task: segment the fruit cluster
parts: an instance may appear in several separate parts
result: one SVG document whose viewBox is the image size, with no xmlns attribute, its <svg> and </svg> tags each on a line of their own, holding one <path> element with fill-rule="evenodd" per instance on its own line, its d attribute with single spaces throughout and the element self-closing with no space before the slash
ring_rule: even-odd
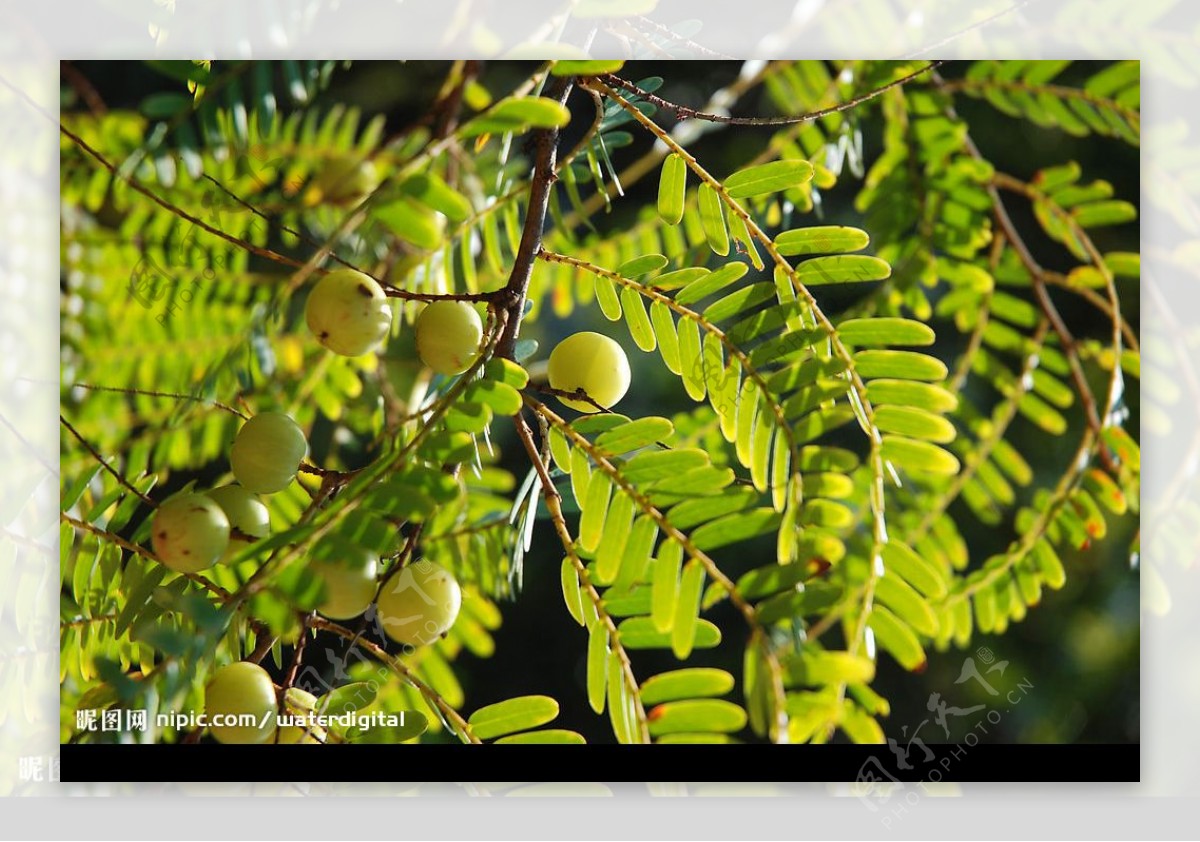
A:
<svg viewBox="0 0 1200 842">
<path fill-rule="evenodd" d="M 269 511 L 258 496 L 280 492 L 294 480 L 309 447 L 303 431 L 289 415 L 272 411 L 256 414 L 239 429 L 229 455 L 236 483 L 200 493 L 189 490 L 160 504 L 152 520 L 152 546 L 160 562 L 174 571 L 188 575 L 236 558 L 246 546 L 269 535 Z M 461 607 L 461 587 L 448 570 L 428 560 L 416 560 L 395 570 L 380 586 L 378 555 L 357 545 L 331 542 L 316 545 L 307 569 L 324 585 L 317 611 L 331 620 L 342 621 L 358 617 L 374 605 L 378 623 L 389 638 L 408 647 L 434 642 L 452 628 Z M 275 726 L 279 710 L 303 715 L 314 710 L 318 699 L 296 687 L 278 689 L 265 669 L 252 662 L 236 662 L 217 669 L 205 689 L 205 709 L 212 735 L 222 743 L 325 742 L 324 731 Z M 338 269 L 325 274 L 309 294 L 305 321 L 318 342 L 329 351 L 346 356 L 359 356 L 376 350 L 391 332 L 392 311 L 383 288 L 372 277 L 352 269 Z M 618 343 L 600 334 L 585 331 L 566 338 L 553 350 L 548 363 L 548 380 L 564 404 L 585 413 L 610 408 L 624 396 L 631 380 L 627 358 Z M 455 376 L 470 370 L 483 350 L 484 327 L 478 311 L 469 303 L 446 299 L 424 306 L 415 323 L 416 347 L 423 364 L 440 375 Z"/>
</svg>

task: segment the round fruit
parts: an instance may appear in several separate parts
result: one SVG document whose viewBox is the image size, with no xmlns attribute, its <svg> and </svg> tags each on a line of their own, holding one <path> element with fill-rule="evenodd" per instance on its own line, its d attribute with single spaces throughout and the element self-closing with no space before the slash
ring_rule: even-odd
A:
<svg viewBox="0 0 1200 842">
<path fill-rule="evenodd" d="M 415 323 L 416 340 L 418 352 L 425 365 L 436 372 L 450 376 L 459 374 L 467 370 L 477 357 L 483 337 L 483 324 L 477 311 L 468 303 L 459 301 L 435 301 L 426 306 L 421 312 Z"/>
<path fill-rule="evenodd" d="M 284 698 L 285 715 L 293 718 L 302 724 L 280 726 L 274 742 L 281 744 L 320 744 L 326 742 L 326 730 L 318 725 L 308 723 L 307 718 L 317 707 L 317 698 L 310 693 L 295 687 L 291 687 L 286 690 Z"/>
<path fill-rule="evenodd" d="M 342 550 L 340 558 L 319 558 L 312 561 L 309 568 L 325 585 L 325 596 L 317 610 L 327 618 L 337 620 L 351 619 L 363 613 L 374 599 L 377 588 L 377 557 L 368 550 L 358 547 L 349 546 Z"/>
<path fill-rule="evenodd" d="M 274 493 L 284 488 L 292 481 L 307 450 L 307 442 L 299 426 L 286 413 L 270 411 L 257 414 L 245 423 L 239 431 L 230 451 L 231 467 L 236 478 L 241 485 L 252 492 L 262 494 Z"/>
<path fill-rule="evenodd" d="M 226 563 L 257 539 L 265 538 L 269 532 L 269 513 L 267 508 L 253 493 L 238 485 L 229 485 L 207 491 L 206 496 L 218 504 L 225 514 L 229 522 L 231 533 L 228 546 L 220 561 Z"/>
<path fill-rule="evenodd" d="M 261 666 L 248 662 L 237 662 L 218 669 L 206 686 L 204 708 L 210 731 L 217 741 L 226 744 L 254 744 L 267 742 L 273 737 L 276 725 L 277 705 L 276 691 L 269 675 Z M 250 717 L 253 719 L 234 720 L 229 717 Z"/>
<path fill-rule="evenodd" d="M 319 173 L 306 196 L 310 204 L 325 202 L 337 203 L 359 199 L 374 190 L 379 183 L 379 177 L 374 162 L 367 160 L 362 160 L 356 155 L 335 156 Z"/>
<path fill-rule="evenodd" d="M 550 387 L 569 393 L 581 389 L 595 402 L 606 409 L 616 404 L 626 393 L 630 384 L 631 375 L 628 360 L 621 346 L 609 337 L 593 332 L 579 332 L 565 339 L 556 346 L 549 357 L 548 372 Z M 561 403 L 587 414 L 597 412 L 597 407 L 587 402 L 560 397 Z"/>
<path fill-rule="evenodd" d="M 230 523 L 219 505 L 204 495 L 189 493 L 171 499 L 158 506 L 154 514 L 152 526 L 152 546 L 160 562 L 172 570 L 182 573 L 194 573 L 209 567 L 219 560 L 228 547 L 230 538 Z"/>
<path fill-rule="evenodd" d="M 399 643 L 417 646 L 434 642 L 453 626 L 461 607 L 462 594 L 459 585 L 449 571 L 434 562 L 423 560 L 408 565 L 395 574 L 384 584 L 377 601 L 377 611 L 386 635 Z"/>
<path fill-rule="evenodd" d="M 322 346 L 337 354 L 354 357 L 364 354 L 376 348 L 387 336 L 391 328 L 392 310 L 382 287 L 370 276 L 352 269 L 337 269 L 326 274 L 316 285 L 308 297 L 306 308 L 306 319 L 308 326 Z"/>
</svg>

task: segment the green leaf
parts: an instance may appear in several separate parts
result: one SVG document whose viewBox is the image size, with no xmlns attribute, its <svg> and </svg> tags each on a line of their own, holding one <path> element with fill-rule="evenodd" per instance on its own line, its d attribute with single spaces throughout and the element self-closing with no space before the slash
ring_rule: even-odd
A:
<svg viewBox="0 0 1200 842">
<path fill-rule="evenodd" d="M 562 60 L 552 63 L 551 74 L 557 76 L 591 76 L 615 73 L 621 69 L 625 62 L 621 60 Z"/>
<path fill-rule="evenodd" d="M 625 545 L 631 529 L 634 512 L 634 501 L 628 494 L 618 492 L 615 496 L 605 521 L 602 537 L 596 549 L 596 579 L 598 584 L 605 585 L 611 584 L 615 579 L 622 563 Z"/>
<path fill-rule="evenodd" d="M 791 256 L 821 254 L 835 254 L 858 251 L 869 245 L 869 235 L 863 230 L 846 226 L 815 226 L 781 232 L 775 239 L 776 248 L 783 256 Z"/>
<path fill-rule="evenodd" d="M 650 416 L 633 421 L 607 431 L 596 438 L 594 444 L 598 448 L 617 455 L 629 452 L 650 445 L 667 440 L 674 432 L 674 425 L 665 418 Z"/>
<path fill-rule="evenodd" d="M 584 620 L 582 602 L 582 594 L 577 571 L 570 558 L 564 558 L 561 567 L 561 583 L 565 603 L 572 618 L 580 625 L 584 626 Z"/>
<path fill-rule="evenodd" d="M 690 282 L 676 294 L 675 299 L 678 304 L 689 305 L 709 296 L 723 289 L 743 277 L 748 271 L 746 264 L 739 262 L 731 262 Z"/>
<path fill-rule="evenodd" d="M 660 254 L 646 254 L 628 260 L 618 266 L 615 273 L 623 277 L 632 279 L 659 270 L 668 264 L 668 258 Z"/>
<path fill-rule="evenodd" d="M 611 321 L 618 321 L 622 315 L 622 310 L 616 284 L 608 275 L 597 275 L 594 280 L 594 291 L 596 299 L 604 316 Z"/>
<path fill-rule="evenodd" d="M 710 249 L 715 253 L 721 256 L 729 255 L 729 240 L 721 201 L 715 190 L 707 184 L 701 184 L 698 189 L 698 208 L 703 229 Z"/>
<path fill-rule="evenodd" d="M 918 408 L 903 406 L 884 405 L 875 408 L 874 417 L 876 425 L 881 432 L 890 433 L 941 443 L 947 443 L 955 440 L 956 432 L 954 425 L 943 417 Z"/>
<path fill-rule="evenodd" d="M 621 643 L 627 650 L 658 649 L 669 649 L 671 645 L 671 632 L 661 632 L 656 629 L 649 617 L 631 617 L 622 621 L 618 627 L 618 636 Z M 710 649 L 716 647 L 721 642 L 721 633 L 717 626 L 701 617 L 696 624 L 693 649 Z"/>
<path fill-rule="evenodd" d="M 886 608 L 878 606 L 871 612 L 868 624 L 874 633 L 879 647 L 891 654 L 902 667 L 909 671 L 918 671 L 926 662 L 926 657 L 919 640 L 913 632 L 891 612 Z"/>
<path fill-rule="evenodd" d="M 675 605 L 677 598 L 683 554 L 683 546 L 672 540 L 665 540 L 660 547 L 658 557 L 653 571 L 651 619 L 654 627 L 658 632 L 665 633 L 670 630 L 675 618 Z"/>
<path fill-rule="evenodd" d="M 944 380 L 948 373 L 946 365 L 938 359 L 918 352 L 898 350 L 871 350 L 861 350 L 854 354 L 854 367 L 862 379 L 883 378 L 892 378 L 938 382 Z"/>
<path fill-rule="evenodd" d="M 734 688 L 734 677 L 724 670 L 713 668 L 686 668 L 658 674 L 651 677 L 642 683 L 639 695 L 646 706 L 672 701 L 724 695 Z"/>
<path fill-rule="evenodd" d="M 812 258 L 801 263 L 796 269 L 797 279 L 806 286 L 873 281 L 885 279 L 891 276 L 891 267 L 887 262 L 876 257 L 864 255 L 836 255 L 834 256 Z"/>
<path fill-rule="evenodd" d="M 867 383 L 867 398 L 874 405 L 898 405 L 916 407 L 934 413 L 943 413 L 952 411 L 958 407 L 958 400 L 955 395 L 938 385 L 890 379 L 877 379 Z"/>
<path fill-rule="evenodd" d="M 945 597 L 948 591 L 945 579 L 936 566 L 923 558 L 906 545 L 897 541 L 892 541 L 884 546 L 882 554 L 887 575 L 894 573 L 909 583 L 931 600 L 939 600 Z"/>
<path fill-rule="evenodd" d="M 686 659 L 691 653 L 695 639 L 700 601 L 705 579 L 705 570 L 698 560 L 693 559 L 686 564 L 682 573 L 675 607 L 671 641 L 673 654 L 680 660 Z"/>
<path fill-rule="evenodd" d="M 484 376 L 488 379 L 497 381 L 515 389 L 522 389 L 528 384 L 529 376 L 525 369 L 517 363 L 504 358 L 495 357 L 487 362 L 484 369 Z"/>
<path fill-rule="evenodd" d="M 582 512 L 579 529 L 579 540 L 582 547 L 589 552 L 594 552 L 598 546 L 601 539 L 613 488 L 612 483 L 607 475 L 598 471 L 593 474 L 589 482 L 586 502 L 581 506 Z"/>
<path fill-rule="evenodd" d="M 873 661 L 865 657 L 847 652 L 811 650 L 807 650 L 794 657 L 788 658 L 784 664 L 784 682 L 788 687 L 801 686 L 817 687 L 839 683 L 854 684 L 867 684 L 874 680 L 875 672 L 875 665 Z"/>
<path fill-rule="evenodd" d="M 1082 205 L 1072 210 L 1071 215 L 1081 227 L 1088 228 L 1121 224 L 1137 220 L 1137 210 L 1131 203 L 1119 200 L 1109 200 Z"/>
<path fill-rule="evenodd" d="M 678 323 L 680 361 L 685 390 L 691 399 L 699 401 L 705 398 L 706 388 L 700 336 L 698 324 L 692 318 L 683 318 Z"/>
<path fill-rule="evenodd" d="M 506 736 L 495 740 L 495 744 L 576 744 L 581 745 L 586 743 L 584 737 L 573 731 L 561 729 L 543 729 Z"/>
<path fill-rule="evenodd" d="M 1066 573 L 1061 561 L 1047 540 L 1041 539 L 1034 543 L 1032 550 L 1032 557 L 1036 566 L 1047 586 L 1056 590 L 1062 588 L 1066 581 Z"/>
<path fill-rule="evenodd" d="M 607 660 L 610 651 L 607 626 L 597 621 L 590 631 L 587 653 L 586 681 L 589 704 L 596 714 L 603 713 L 606 694 Z"/>
<path fill-rule="evenodd" d="M 521 409 L 523 405 L 520 393 L 511 386 L 495 380 L 483 379 L 474 382 L 468 387 L 464 395 L 465 400 L 478 402 L 488 405 L 497 415 L 511 416 L 516 415 Z"/>
<path fill-rule="evenodd" d="M 559 712 L 559 705 L 554 699 L 547 696 L 531 695 L 511 699 L 479 709 L 469 717 L 468 723 L 475 735 L 480 739 L 489 739 L 531 729 L 547 723 L 556 718 Z"/>
<path fill-rule="evenodd" d="M 726 516 L 701 526 L 692 533 L 692 540 L 697 548 L 706 551 L 745 540 L 774 531 L 780 523 L 781 515 L 772 509 L 763 507 L 749 512 L 742 512 Z"/>
<path fill-rule="evenodd" d="M 401 186 L 401 191 L 433 209 L 440 212 L 453 222 L 461 223 L 470 217 L 472 210 L 469 200 L 451 187 L 436 174 L 426 172 L 406 179 Z"/>
<path fill-rule="evenodd" d="M 660 176 L 658 199 L 658 211 L 662 220 L 670 225 L 677 225 L 683 218 L 685 199 L 687 167 L 683 159 L 676 153 L 667 156 L 663 163 Z"/>
<path fill-rule="evenodd" d="M 678 337 L 670 309 L 665 303 L 656 300 L 650 304 L 650 320 L 657 339 L 659 351 L 664 363 L 668 370 L 677 375 L 682 374 Z"/>
<path fill-rule="evenodd" d="M 804 160 L 779 160 L 741 170 L 731 174 L 723 182 L 730 199 L 740 199 L 782 191 L 806 183 L 812 179 L 814 171 L 811 164 Z"/>
<path fill-rule="evenodd" d="M 876 581 L 876 596 L 879 602 L 889 608 L 905 623 L 921 634 L 932 637 L 938 633 L 937 618 L 929 604 L 919 593 L 898 576 L 889 576 L 885 574 Z"/>
<path fill-rule="evenodd" d="M 543 97 L 508 97 L 496 103 L 492 108 L 469 121 L 458 131 L 459 137 L 470 138 L 485 134 L 520 132 L 532 128 L 551 128 L 565 126 L 570 120 L 570 111 L 558 102 Z"/>
<path fill-rule="evenodd" d="M 338 715 L 359 710 L 368 706 L 373 703 L 376 697 L 376 693 L 368 682 L 354 682 L 339 687 L 320 697 L 315 710 L 332 715 Z"/>
<path fill-rule="evenodd" d="M 837 333 L 843 342 L 850 345 L 867 346 L 913 345 L 918 346 L 932 345 L 935 340 L 935 333 L 927 324 L 913 320 L 894 317 L 875 317 L 847 320 L 837 326 Z"/>
<path fill-rule="evenodd" d="M 622 472 L 626 480 L 635 486 L 659 480 L 680 476 L 688 471 L 709 465 L 707 452 L 693 448 L 676 448 L 671 450 L 649 450 L 641 452 L 626 463 Z"/>
<path fill-rule="evenodd" d="M 642 297 L 634 288 L 626 287 L 621 290 L 621 300 L 629 332 L 635 343 L 642 351 L 651 352 L 656 349 L 656 337 L 648 317 Z"/>
<path fill-rule="evenodd" d="M 911 471 L 951 476 L 957 474 L 960 469 L 960 462 L 953 454 L 931 443 L 886 434 L 882 440 L 881 452 L 884 459 L 894 463 L 897 467 Z"/>
<path fill-rule="evenodd" d="M 787 590 L 791 590 L 813 575 L 813 570 L 809 565 L 798 563 L 786 565 L 770 565 L 752 570 L 739 578 L 734 586 L 744 599 L 754 601 Z"/>
<path fill-rule="evenodd" d="M 698 699 L 669 702 L 657 706 L 648 713 L 648 724 L 651 735 L 656 736 L 684 732 L 705 732 L 734 733 L 745 727 L 747 720 L 746 712 L 739 706 L 726 700 L 708 699 Z"/>
<path fill-rule="evenodd" d="M 375 217 L 386 225 L 398 236 L 426 251 L 437 250 L 442 244 L 443 230 L 434 211 L 425 205 L 405 196 L 399 200 L 377 207 L 374 212 Z"/>
</svg>

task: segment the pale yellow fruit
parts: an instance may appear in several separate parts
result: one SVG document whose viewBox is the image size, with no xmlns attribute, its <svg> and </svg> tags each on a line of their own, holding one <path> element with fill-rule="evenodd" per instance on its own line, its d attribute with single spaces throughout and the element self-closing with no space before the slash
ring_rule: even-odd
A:
<svg viewBox="0 0 1200 842">
<path fill-rule="evenodd" d="M 267 508 L 256 495 L 239 485 L 229 485 L 210 490 L 205 495 L 218 504 L 227 517 L 231 531 L 228 547 L 220 559 L 221 563 L 228 563 L 231 559 L 256 540 L 266 537 L 269 533 L 269 512 Z M 234 532 L 248 537 L 238 537 Z"/>
<path fill-rule="evenodd" d="M 449 376 L 457 375 L 467 370 L 478 356 L 483 335 L 482 321 L 474 308 L 466 302 L 452 301 L 435 301 L 426 306 L 418 316 L 415 326 L 418 353 L 425 365 L 436 372 Z"/>
<path fill-rule="evenodd" d="M 208 720 L 210 732 L 217 741 L 226 744 L 255 744 L 269 742 L 275 734 L 278 702 L 274 686 L 268 673 L 259 665 L 243 661 L 224 666 L 216 671 L 205 689 L 204 710 Z M 217 717 L 252 717 L 253 721 L 229 720 L 216 724 L 215 719 Z"/>
<path fill-rule="evenodd" d="M 408 565 L 389 578 L 382 588 L 377 601 L 378 616 L 386 635 L 399 643 L 417 646 L 433 643 L 452 627 L 460 611 L 462 599 L 461 588 L 451 573 L 436 563 L 423 560 Z"/>
<path fill-rule="evenodd" d="M 229 545 L 230 531 L 229 521 L 219 505 L 204 495 L 191 493 L 175 497 L 158 506 L 153 516 L 151 538 L 153 548 L 160 562 L 168 568 L 181 573 L 194 573 L 210 567 L 220 559 Z"/>
<path fill-rule="evenodd" d="M 236 478 L 241 485 L 252 492 L 260 494 L 274 493 L 286 487 L 295 476 L 298 468 L 307 451 L 307 442 L 301 429 L 289 416 L 281 412 L 261 412 L 246 422 L 238 432 L 230 452 L 231 467 Z"/>
<path fill-rule="evenodd" d="M 377 557 L 366 549 L 355 547 L 341 549 L 341 556 L 336 558 L 319 558 L 312 561 L 309 568 L 325 585 L 325 597 L 316 610 L 329 619 L 342 620 L 357 617 L 367 609 L 374 598 L 377 588 Z"/>
<path fill-rule="evenodd" d="M 548 375 L 551 388 L 567 392 L 574 392 L 580 388 L 595 402 L 606 409 L 611 408 L 626 394 L 630 384 L 631 374 L 627 357 L 621 346 L 609 337 L 593 332 L 580 332 L 566 338 L 554 348 L 548 362 Z M 585 413 L 598 412 L 597 407 L 584 401 L 559 397 L 560 401 L 567 406 Z"/>
<path fill-rule="evenodd" d="M 326 742 L 326 728 L 305 721 L 301 725 L 280 725 L 275 741 L 280 744 L 321 744 Z M 318 699 L 310 693 L 295 687 L 291 687 L 286 690 L 284 698 L 284 711 L 287 716 L 296 718 L 297 722 L 304 719 L 316 710 Z"/>
<path fill-rule="evenodd" d="M 343 268 L 330 271 L 314 287 L 306 302 L 306 323 L 322 346 L 335 353 L 346 356 L 360 356 L 378 347 L 388 335 L 392 320 L 392 309 L 382 288 L 373 278 L 355 270 Z"/>
</svg>

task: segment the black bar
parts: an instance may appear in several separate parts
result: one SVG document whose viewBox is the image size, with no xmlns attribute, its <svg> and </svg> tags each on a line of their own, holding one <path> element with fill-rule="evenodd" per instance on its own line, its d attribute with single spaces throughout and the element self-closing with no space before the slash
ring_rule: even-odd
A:
<svg viewBox="0 0 1200 842">
<path fill-rule="evenodd" d="M 929 744 L 935 759 L 924 762 L 910 758 L 911 770 L 899 769 L 886 745 L 686 745 L 616 746 L 406 744 L 394 745 L 210 745 L 67 744 L 61 746 L 61 780 L 67 782 L 266 782 L 309 781 L 354 782 L 388 780 L 381 770 L 417 771 L 427 781 L 508 779 L 514 768 L 547 769 L 560 781 L 623 781 L 636 774 L 638 781 L 685 779 L 689 781 L 724 782 L 736 781 L 736 773 L 785 769 L 795 782 L 871 782 L 904 781 L 955 782 L 1140 782 L 1140 744 L 1016 745 L 970 745 Z"/>
</svg>

